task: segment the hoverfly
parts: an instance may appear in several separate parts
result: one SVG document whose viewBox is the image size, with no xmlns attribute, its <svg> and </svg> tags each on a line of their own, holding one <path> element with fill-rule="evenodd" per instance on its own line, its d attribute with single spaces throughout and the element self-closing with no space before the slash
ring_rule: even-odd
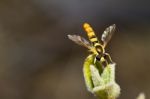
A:
<svg viewBox="0 0 150 99">
<path fill-rule="evenodd" d="M 96 58 L 95 59 L 102 62 L 105 62 L 106 64 L 113 63 L 113 62 L 109 54 L 107 53 L 105 53 L 105 48 L 107 45 L 107 44 L 110 40 L 115 30 L 116 26 L 115 24 L 112 25 L 107 28 L 106 28 L 101 37 L 101 40 L 98 40 L 97 36 L 96 36 L 94 31 L 91 26 L 87 23 L 85 23 L 84 22 L 83 27 L 87 34 L 88 38 L 90 42 L 89 42 L 84 38 L 80 36 L 76 35 L 68 35 L 68 38 L 76 43 L 89 49 L 89 51 L 96 55 Z"/>
</svg>

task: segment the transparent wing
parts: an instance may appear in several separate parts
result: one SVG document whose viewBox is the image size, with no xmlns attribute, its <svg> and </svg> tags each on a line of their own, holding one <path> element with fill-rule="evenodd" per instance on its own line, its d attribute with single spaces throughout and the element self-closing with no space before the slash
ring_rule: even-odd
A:
<svg viewBox="0 0 150 99">
<path fill-rule="evenodd" d="M 91 45 L 87 40 L 80 36 L 76 35 L 68 35 L 68 38 L 77 44 L 85 47 L 89 49 L 91 49 L 92 46 Z"/>
<path fill-rule="evenodd" d="M 110 40 L 112 36 L 114 33 L 116 26 L 114 23 L 113 25 L 112 25 L 105 29 L 105 30 L 102 35 L 101 39 L 103 42 L 104 48 Z"/>
</svg>

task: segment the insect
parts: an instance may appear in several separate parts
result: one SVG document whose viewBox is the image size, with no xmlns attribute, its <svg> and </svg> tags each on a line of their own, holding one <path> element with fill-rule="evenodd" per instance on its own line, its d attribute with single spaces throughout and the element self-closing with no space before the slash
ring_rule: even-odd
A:
<svg viewBox="0 0 150 99">
<path fill-rule="evenodd" d="M 112 25 L 106 28 L 101 37 L 101 41 L 100 39 L 99 41 L 93 29 L 88 23 L 85 23 L 84 22 L 83 27 L 87 34 L 89 41 L 88 41 L 84 38 L 78 35 L 68 35 L 68 38 L 76 43 L 89 49 L 89 51 L 96 55 L 96 58 L 95 59 L 102 62 L 106 64 L 113 63 L 113 62 L 109 54 L 107 53 L 105 53 L 105 48 L 110 40 L 112 36 L 114 33 L 116 26 L 115 24 Z"/>
<path fill-rule="evenodd" d="M 89 91 L 95 95 L 100 99 L 115 99 L 119 96 L 120 92 L 120 86 L 116 83 L 115 78 L 115 67 L 116 65 L 112 60 L 109 54 L 105 52 L 105 48 L 110 40 L 114 32 L 116 27 L 115 24 L 112 25 L 105 29 L 105 30 L 102 35 L 100 40 L 99 41 L 94 31 L 91 26 L 87 23 L 85 23 L 84 22 L 83 27 L 87 34 L 89 41 L 88 41 L 84 38 L 78 35 L 68 35 L 68 38 L 76 43 L 89 49 L 90 53 L 91 52 L 93 53 L 89 55 L 88 56 L 85 60 L 83 66 L 83 72 L 86 86 L 88 90 Z"/>
</svg>

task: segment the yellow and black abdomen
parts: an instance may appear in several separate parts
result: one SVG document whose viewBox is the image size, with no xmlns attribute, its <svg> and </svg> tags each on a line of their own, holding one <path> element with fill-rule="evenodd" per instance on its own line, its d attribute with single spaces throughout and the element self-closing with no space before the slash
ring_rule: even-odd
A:
<svg viewBox="0 0 150 99">
<path fill-rule="evenodd" d="M 93 29 L 92 28 L 88 23 L 84 23 L 84 25 L 83 26 L 87 34 L 89 39 L 92 43 L 97 42 L 98 42 L 98 40 L 95 34 Z"/>
<path fill-rule="evenodd" d="M 104 53 L 104 48 L 103 47 L 99 42 L 96 36 L 94 31 L 91 26 L 87 23 L 86 24 L 85 22 L 83 26 L 86 32 L 91 43 L 92 43 L 95 48 L 98 54 L 99 53 L 100 55 L 100 53 Z"/>
</svg>

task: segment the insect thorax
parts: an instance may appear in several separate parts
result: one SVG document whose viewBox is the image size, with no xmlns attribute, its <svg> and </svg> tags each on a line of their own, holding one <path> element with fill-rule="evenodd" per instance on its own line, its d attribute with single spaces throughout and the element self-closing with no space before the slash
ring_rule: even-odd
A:
<svg viewBox="0 0 150 99">
<path fill-rule="evenodd" d="M 103 46 L 99 44 L 100 45 L 95 46 L 95 48 L 98 54 L 102 54 L 105 53 L 105 50 Z"/>
</svg>

